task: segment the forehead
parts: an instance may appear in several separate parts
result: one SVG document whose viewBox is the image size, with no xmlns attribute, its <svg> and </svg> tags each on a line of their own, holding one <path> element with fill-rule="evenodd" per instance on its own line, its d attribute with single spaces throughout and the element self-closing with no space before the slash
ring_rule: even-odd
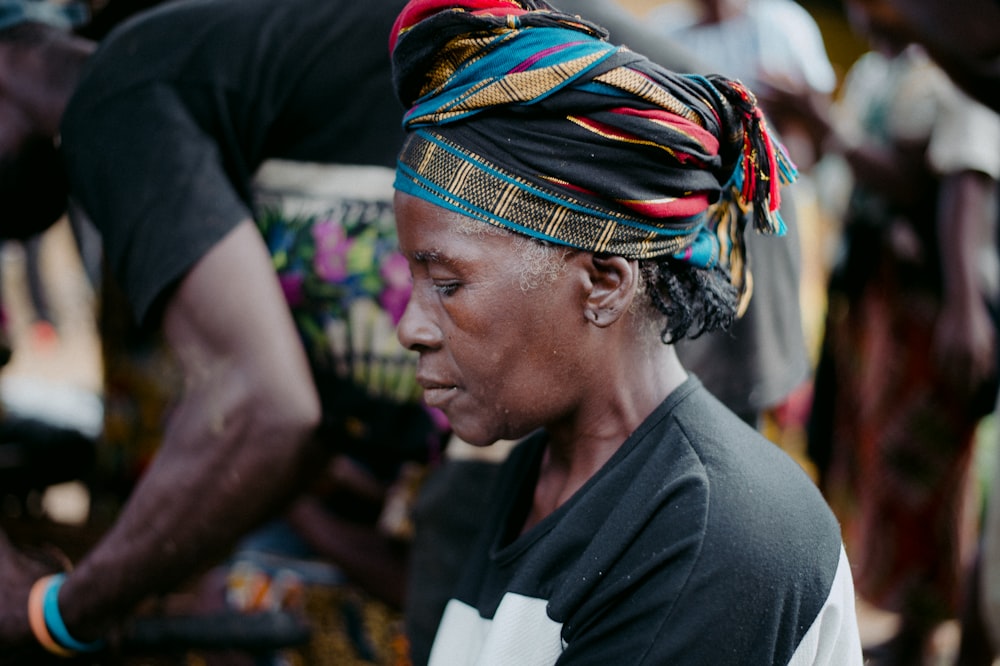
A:
<svg viewBox="0 0 1000 666">
<path fill-rule="evenodd" d="M 420 262 L 447 263 L 463 260 L 485 261 L 510 256 L 516 238 L 514 234 L 504 232 L 485 223 L 465 216 L 408 194 L 396 192 L 394 205 L 400 246 L 406 257 Z"/>
</svg>

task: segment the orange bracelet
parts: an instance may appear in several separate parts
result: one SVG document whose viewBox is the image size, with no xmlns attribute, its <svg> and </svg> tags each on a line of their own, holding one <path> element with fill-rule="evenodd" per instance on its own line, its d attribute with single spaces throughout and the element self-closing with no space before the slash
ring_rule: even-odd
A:
<svg viewBox="0 0 1000 666">
<path fill-rule="evenodd" d="M 30 627 L 34 636 L 41 646 L 51 653 L 63 657 L 71 657 L 75 654 L 58 644 L 50 635 L 44 617 L 43 600 L 47 589 L 51 583 L 52 576 L 45 576 L 35 582 L 30 591 L 28 603 L 28 616 Z"/>
</svg>

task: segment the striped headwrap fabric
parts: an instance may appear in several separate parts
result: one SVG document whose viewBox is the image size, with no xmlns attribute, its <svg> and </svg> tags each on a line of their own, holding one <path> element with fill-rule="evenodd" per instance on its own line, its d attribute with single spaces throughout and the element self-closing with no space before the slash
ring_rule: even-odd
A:
<svg viewBox="0 0 1000 666">
<path fill-rule="evenodd" d="M 621 46 L 608 43 L 606 30 L 536 0 L 411 0 L 398 17 L 390 39 L 397 93 L 407 110 L 403 122 L 409 134 L 399 156 L 395 188 L 479 220 L 562 245 L 634 259 L 673 257 L 706 269 L 721 263 L 744 293 L 748 284 L 743 233 L 749 219 L 760 232 L 782 234 L 779 185 L 794 180 L 795 170 L 780 144 L 773 140 L 752 94 L 739 83 L 720 77 L 674 73 Z"/>
</svg>

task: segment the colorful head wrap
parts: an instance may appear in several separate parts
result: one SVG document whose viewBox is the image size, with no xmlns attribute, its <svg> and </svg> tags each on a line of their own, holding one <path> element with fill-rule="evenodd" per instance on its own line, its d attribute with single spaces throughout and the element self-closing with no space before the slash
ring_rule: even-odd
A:
<svg viewBox="0 0 1000 666">
<path fill-rule="evenodd" d="M 751 92 L 724 77 L 674 74 L 626 48 L 609 44 L 603 28 L 556 10 L 540 0 L 411 0 L 398 16 L 390 41 L 397 93 L 407 109 L 403 125 L 410 133 L 399 157 L 395 188 L 480 220 L 562 245 L 637 259 L 672 256 L 705 268 L 721 263 L 730 269 L 735 285 L 745 287 L 743 228 L 751 215 L 759 232 L 782 234 L 785 228 L 778 214 L 779 182 L 791 182 L 795 171 L 780 145 L 772 140 Z"/>
</svg>

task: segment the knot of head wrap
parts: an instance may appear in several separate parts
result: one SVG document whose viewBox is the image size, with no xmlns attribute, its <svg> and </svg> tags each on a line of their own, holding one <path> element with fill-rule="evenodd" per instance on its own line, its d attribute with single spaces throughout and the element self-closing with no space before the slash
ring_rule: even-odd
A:
<svg viewBox="0 0 1000 666">
<path fill-rule="evenodd" d="M 608 43 L 604 29 L 556 10 L 540 0 L 411 0 L 397 19 L 390 41 L 397 94 L 408 109 L 402 122 L 410 134 L 400 154 L 395 188 L 466 215 L 562 245 L 639 260 L 670 256 L 706 269 L 720 264 L 729 270 L 734 284 L 749 296 L 743 232 L 750 219 L 759 232 L 782 234 L 779 183 L 792 182 L 796 171 L 782 148 L 771 136 L 754 96 L 739 83 L 723 77 L 677 74 L 625 48 Z"/>
</svg>

